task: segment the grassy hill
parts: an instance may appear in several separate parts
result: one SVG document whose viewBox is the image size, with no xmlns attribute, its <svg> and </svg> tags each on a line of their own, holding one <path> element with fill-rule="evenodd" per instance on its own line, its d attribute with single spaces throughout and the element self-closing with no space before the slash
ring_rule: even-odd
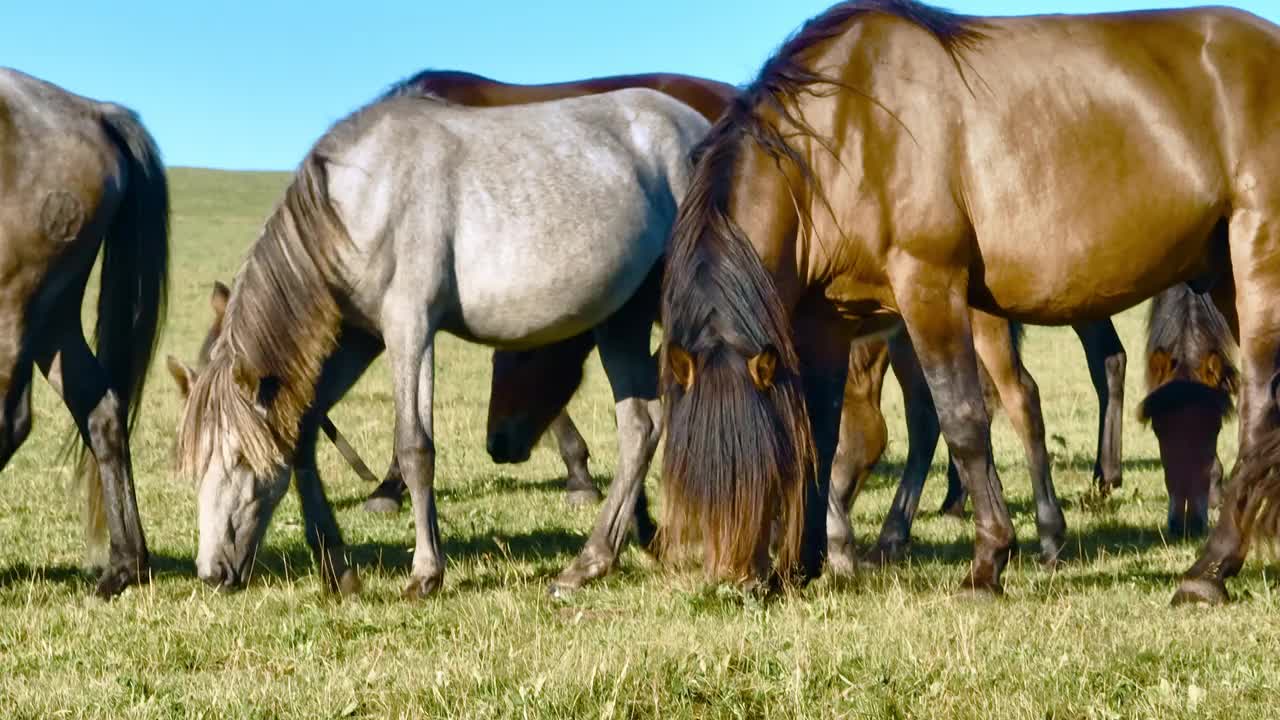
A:
<svg viewBox="0 0 1280 720">
<path fill-rule="evenodd" d="M 1242 602 L 1214 611 L 1168 608 L 1174 577 L 1192 563 L 1196 546 L 1163 539 L 1165 497 L 1153 435 L 1132 418 L 1141 393 L 1143 317 L 1139 308 L 1118 319 L 1131 360 L 1125 410 L 1125 488 L 1104 504 L 1088 499 L 1097 409 L 1079 346 L 1069 330 L 1033 328 L 1025 355 L 1041 387 L 1058 491 L 1065 504 L 1072 539 L 1066 564 L 1050 575 L 1026 552 L 1008 569 L 1004 600 L 978 601 L 953 596 L 971 553 L 973 525 L 922 513 L 911 563 L 844 582 L 825 579 L 796 597 L 763 605 L 705 587 L 696 574 L 659 569 L 637 550 L 627 549 L 617 573 L 565 603 L 548 598 L 544 586 L 579 548 L 596 510 L 571 510 L 562 503 L 562 466 L 550 448 L 518 467 L 492 465 L 483 447 L 490 353 L 445 337 L 438 352 L 437 483 L 448 568 L 444 593 L 420 605 L 400 601 L 413 541 L 410 517 L 367 516 L 358 506 L 368 491 L 326 443 L 320 451 L 327 489 L 366 584 L 363 596 L 343 603 L 326 596 L 304 543 L 297 503 L 291 495 L 281 506 L 261 554 L 258 574 L 248 591 L 217 596 L 194 577 L 195 513 L 193 488 L 172 473 L 173 429 L 182 405 L 161 361 L 157 363 L 133 448 L 142 516 L 154 557 L 155 581 L 106 604 L 90 597 L 91 583 L 79 570 L 84 542 L 58 450 L 70 423 L 58 400 L 37 380 L 37 431 L 0 477 L 0 700 L 6 716 L 290 718 L 345 717 L 931 717 L 982 718 L 1258 717 L 1273 714 L 1280 677 L 1274 658 L 1280 635 L 1273 584 L 1256 558 L 1232 587 Z M 173 170 L 173 294 L 161 352 L 192 360 L 209 320 L 208 293 L 213 279 L 229 280 L 286 183 L 288 174 L 222 172 L 179 168 Z M 380 362 L 333 416 L 377 472 L 392 451 L 388 373 Z M 906 451 L 900 394 L 891 382 L 884 401 L 892 442 L 886 461 L 854 509 L 855 528 L 864 544 L 877 533 Z M 612 402 L 597 361 L 592 359 L 586 388 L 571 408 L 593 451 L 592 469 L 603 484 L 616 459 Z M 1035 546 L 1034 520 L 1021 448 L 1002 418 L 996 425 L 996 454 L 1023 544 Z M 921 507 L 936 509 L 944 487 L 936 472 Z M 1221 433 L 1224 464 L 1234 458 L 1234 424 Z"/>
</svg>

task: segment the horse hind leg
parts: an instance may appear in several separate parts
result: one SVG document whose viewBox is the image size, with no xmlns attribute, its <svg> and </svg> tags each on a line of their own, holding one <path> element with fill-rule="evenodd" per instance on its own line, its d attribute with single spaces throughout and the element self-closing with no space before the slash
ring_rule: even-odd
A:
<svg viewBox="0 0 1280 720">
<path fill-rule="evenodd" d="M 1173 598 L 1173 604 L 1194 603 L 1221 604 L 1230 600 L 1225 581 L 1239 572 L 1248 553 L 1251 525 L 1246 514 L 1264 501 L 1275 502 L 1278 486 L 1271 475 L 1280 459 L 1280 429 L 1277 425 L 1277 400 L 1272 389 L 1280 344 L 1280 309 L 1271 301 L 1280 291 L 1280 283 L 1273 273 L 1264 272 L 1253 258 L 1275 257 L 1280 251 L 1280 228 L 1266 224 L 1272 219 L 1255 210 L 1236 210 L 1229 225 L 1236 312 L 1223 315 L 1237 323 L 1242 373 L 1239 400 L 1240 446 L 1238 462 L 1223 494 L 1218 520 L 1193 566 L 1184 574 Z"/>
<path fill-rule="evenodd" d="M 77 317 L 61 322 L 62 328 L 36 352 L 36 362 L 70 411 L 80 435 L 93 456 L 81 470 L 86 474 L 91 499 L 100 489 L 102 513 L 109 539 L 107 566 L 98 582 L 97 591 L 100 596 L 109 597 L 116 595 L 129 585 L 149 581 L 149 556 L 137 508 L 126 421 L 123 402 L 109 386 L 106 374 L 86 343 Z"/>
<path fill-rule="evenodd" d="M 1127 358 L 1122 344 L 1112 321 L 1108 319 L 1103 321 L 1077 324 L 1072 326 L 1082 345 L 1091 379 L 1099 403 L 1099 425 L 1097 451 L 1094 468 L 1094 480 L 1100 494 L 1105 497 L 1113 490 L 1122 486 L 1122 443 L 1124 386 Z"/>
<path fill-rule="evenodd" d="M 571 563 L 554 580 L 549 589 L 552 596 L 563 597 L 608 573 L 616 562 L 629 528 L 634 524 L 639 528 L 646 524 L 636 514 L 641 511 L 652 528 L 652 520 L 648 518 L 647 503 L 639 500 L 644 491 L 644 480 L 661 435 L 661 418 L 658 406 L 658 375 L 656 362 L 648 347 L 653 314 L 644 298 L 634 298 L 596 329 L 599 354 L 614 396 L 619 448 L 619 463 L 597 520 L 583 548 Z"/>
<path fill-rule="evenodd" d="M 1036 508 L 1037 527 L 1041 545 L 1041 561 L 1049 567 L 1056 564 L 1064 543 L 1066 529 L 1065 518 L 1052 481 L 1050 464 L 1045 441 L 1045 431 L 1038 386 L 1021 361 L 1009 321 L 974 310 L 973 317 L 977 352 L 987 370 L 1001 402 L 1024 446 Z"/>
<path fill-rule="evenodd" d="M 600 502 L 603 497 L 590 475 L 588 464 L 589 449 L 578 429 L 566 410 L 562 410 L 552 422 L 549 429 L 555 439 L 560 456 L 565 465 L 567 474 L 566 485 L 566 501 L 573 506 L 589 506 Z"/>
</svg>

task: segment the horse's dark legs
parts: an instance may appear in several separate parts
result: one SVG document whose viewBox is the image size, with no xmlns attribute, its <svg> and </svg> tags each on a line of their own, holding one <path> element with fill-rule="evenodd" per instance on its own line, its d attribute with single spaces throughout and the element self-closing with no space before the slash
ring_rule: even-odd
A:
<svg viewBox="0 0 1280 720">
<path fill-rule="evenodd" d="M 1091 379 L 1099 402 L 1099 427 L 1097 453 L 1094 469 L 1094 480 L 1100 492 L 1104 496 L 1122 485 L 1122 440 L 1124 384 L 1126 367 L 1126 355 L 1112 321 L 1108 320 L 1072 325 L 1084 349 Z"/>
<path fill-rule="evenodd" d="M 965 509 L 968 499 L 968 494 L 961 481 L 951 451 L 947 451 L 947 490 L 939 510 L 939 514 L 959 518 L 965 518 Z"/>
<path fill-rule="evenodd" d="M 906 332 L 893 337 L 889 342 L 890 361 L 903 392 L 908 436 L 908 449 L 907 458 L 895 496 L 882 526 L 877 545 L 870 555 L 869 560 L 876 563 L 891 562 L 903 557 L 909 544 L 912 523 L 917 510 L 940 434 L 938 418 L 926 380 Z"/>
<path fill-rule="evenodd" d="M 600 502 L 603 497 L 593 481 L 588 468 L 589 448 L 566 410 L 562 410 L 549 427 L 558 448 L 560 456 L 565 465 L 567 474 L 566 487 L 566 498 L 569 504 L 575 506 L 586 506 Z"/>
<path fill-rule="evenodd" d="M 79 321 L 77 304 L 75 319 L 64 321 L 61 332 L 41 342 L 36 354 L 36 362 L 70 411 L 80 434 L 96 461 L 97 473 L 86 467 L 88 483 L 100 483 L 103 509 L 109 541 L 108 564 L 97 585 L 98 595 L 107 597 L 116 595 L 129 585 L 149 581 L 149 555 L 137 507 L 129 446 L 125 404 L 110 388 L 106 374 L 87 346 Z"/>
<path fill-rule="evenodd" d="M 976 529 L 975 557 L 965 585 L 972 589 L 1001 593 L 1001 574 L 1017 541 L 990 450 L 989 420 L 980 380 L 967 300 L 967 277 L 948 269 L 905 260 L 895 271 L 894 292 L 913 344 L 930 387 L 944 437 L 955 458 L 960 476 L 973 498 Z"/>
<path fill-rule="evenodd" d="M 595 330 L 600 358 L 614 395 L 618 430 L 619 464 L 598 518 L 586 543 L 576 558 L 559 575 L 549 588 L 554 596 L 563 596 L 608 573 L 616 561 L 639 506 L 647 517 L 647 504 L 641 506 L 638 499 L 644 492 L 644 481 L 661 434 L 661 410 L 657 392 L 658 376 L 656 361 L 649 351 L 649 339 L 654 317 L 651 297 L 643 291 Z"/>
<path fill-rule="evenodd" d="M 32 363 L 29 361 L 18 364 L 3 395 L 4 409 L 3 417 L 0 417 L 0 470 L 4 469 L 9 461 L 29 436 L 32 428 L 31 389 Z"/>
<path fill-rule="evenodd" d="M 848 374 L 844 389 L 844 401 L 840 421 L 839 438 L 833 461 L 827 523 L 828 567 L 835 574 L 852 574 L 856 567 L 852 531 L 848 518 L 850 507 L 887 446 L 887 427 L 880 407 L 883 378 L 888 366 L 888 351 L 884 341 L 874 340 L 849 351 Z"/>
<path fill-rule="evenodd" d="M 1245 487 L 1240 476 L 1244 458 L 1270 434 L 1277 432 L 1273 419 L 1275 400 L 1271 391 L 1271 381 L 1276 365 L 1280 323 L 1267 300 L 1274 294 L 1248 279 L 1248 269 L 1232 267 L 1232 283 L 1219 282 L 1210 295 L 1239 340 L 1242 374 L 1238 405 L 1239 425 L 1239 455 L 1236 466 L 1224 490 L 1217 522 L 1194 564 L 1183 576 L 1173 598 L 1173 604 L 1192 603 L 1222 604 L 1230 600 L 1225 581 L 1238 573 L 1248 552 L 1248 540 L 1240 529 L 1240 520 L 1254 487 Z M 1253 245 L 1268 237 L 1260 216 L 1253 211 L 1237 211 L 1230 224 L 1229 234 L 1232 244 Z"/>
<path fill-rule="evenodd" d="M 345 556 L 345 544 L 323 487 L 316 462 L 316 446 L 319 424 L 315 418 L 325 418 L 329 409 L 353 387 L 382 348 L 379 342 L 361 333 L 350 331 L 344 333 L 339 349 L 326 361 L 313 405 L 303 421 L 294 460 L 294 476 L 304 522 L 306 540 L 316 559 L 329 591 L 351 594 L 359 591 L 361 585 L 357 570 L 349 565 Z"/>
<path fill-rule="evenodd" d="M 1066 528 L 1065 518 L 1052 481 L 1050 463 L 1045 440 L 1045 429 L 1037 384 L 1021 361 L 1009 321 L 976 310 L 970 315 L 974 324 L 976 348 L 1002 406 L 1023 443 L 1036 507 L 1037 528 L 1041 546 L 1041 561 L 1047 565 L 1055 565 L 1064 543 Z"/>
</svg>

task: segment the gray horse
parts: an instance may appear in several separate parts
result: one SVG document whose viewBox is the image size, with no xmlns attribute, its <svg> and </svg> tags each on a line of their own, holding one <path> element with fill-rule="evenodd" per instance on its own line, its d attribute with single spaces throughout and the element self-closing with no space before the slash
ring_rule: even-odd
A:
<svg viewBox="0 0 1280 720">
<path fill-rule="evenodd" d="M 318 422 L 385 347 L 393 370 L 396 455 L 410 491 L 417 533 L 407 597 L 428 596 L 441 586 L 445 567 L 433 493 L 435 446 L 433 427 L 434 334 L 441 330 L 497 348 L 522 349 L 556 342 L 593 329 L 616 402 L 621 462 L 598 521 L 580 556 L 556 579 L 553 590 L 571 589 L 606 573 L 616 559 L 660 433 L 656 367 L 648 348 L 666 239 L 690 176 L 689 153 L 709 126 L 692 108 L 652 90 L 631 89 L 589 97 L 508 108 L 467 108 L 427 98 L 395 98 L 372 104 L 337 123 L 308 154 L 237 277 L 208 367 L 193 378 L 178 438 L 179 469 L 198 483 L 198 574 L 208 583 L 233 588 L 243 583 L 294 464 L 309 542 L 331 589 L 354 592 L 360 581 L 343 556 L 343 543 L 314 466 Z"/>
<path fill-rule="evenodd" d="M 149 557 L 137 509 L 128 440 L 161 324 L 168 266 L 168 194 L 164 169 L 152 138 L 131 111 L 118 105 L 90 100 L 19 72 L 0 68 L 0 279 L 0 468 L 5 467 L 31 430 L 30 383 L 36 365 L 67 405 L 83 444 L 76 473 L 88 491 L 89 507 L 85 515 L 92 562 L 107 564 L 97 583 L 97 594 L 107 597 L 149 577 Z M 97 309 L 97 356 L 86 342 L 81 319 L 84 291 L 100 247 L 104 251 Z"/>
</svg>

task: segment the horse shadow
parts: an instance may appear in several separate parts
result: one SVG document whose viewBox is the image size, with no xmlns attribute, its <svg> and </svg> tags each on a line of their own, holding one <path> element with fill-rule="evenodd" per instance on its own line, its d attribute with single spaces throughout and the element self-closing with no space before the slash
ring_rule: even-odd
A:
<svg viewBox="0 0 1280 720">
<path fill-rule="evenodd" d="M 80 565 L 71 563 L 57 563 L 46 566 L 33 566 L 24 562 L 0 569 L 0 592 L 29 583 L 48 583 L 53 585 L 80 586 L 91 592 L 97 581 L 96 574 Z M 163 553 L 151 553 L 150 558 L 151 580 L 174 576 L 195 578 L 194 560 L 190 558 L 182 558 Z"/>
</svg>

